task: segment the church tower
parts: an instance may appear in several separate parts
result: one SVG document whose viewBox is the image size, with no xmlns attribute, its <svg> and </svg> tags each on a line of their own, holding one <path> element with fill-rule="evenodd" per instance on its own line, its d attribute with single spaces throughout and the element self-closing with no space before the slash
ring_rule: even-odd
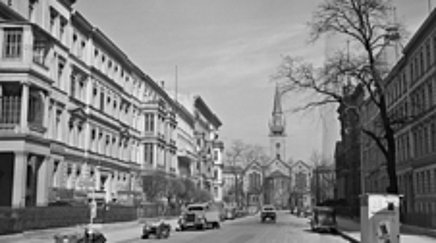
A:
<svg viewBox="0 0 436 243">
<path fill-rule="evenodd" d="M 286 158 L 285 155 L 286 148 L 285 145 L 286 138 L 285 129 L 285 120 L 282 109 L 281 102 L 281 96 L 278 85 L 276 85 L 272 115 L 272 117 L 269 123 L 269 127 L 270 133 L 269 132 L 270 142 L 270 156 L 274 159 L 279 159 L 284 162 Z"/>
</svg>

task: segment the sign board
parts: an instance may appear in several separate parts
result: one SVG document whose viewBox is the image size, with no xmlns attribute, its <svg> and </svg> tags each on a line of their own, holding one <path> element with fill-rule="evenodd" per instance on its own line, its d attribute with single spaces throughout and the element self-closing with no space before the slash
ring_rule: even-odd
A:
<svg viewBox="0 0 436 243">
<path fill-rule="evenodd" d="M 388 242 L 393 243 L 398 243 L 400 235 L 399 230 L 400 223 L 399 221 L 399 217 L 400 195 L 388 194 L 366 194 L 362 196 L 361 211 L 361 237 L 362 243 Z"/>
</svg>

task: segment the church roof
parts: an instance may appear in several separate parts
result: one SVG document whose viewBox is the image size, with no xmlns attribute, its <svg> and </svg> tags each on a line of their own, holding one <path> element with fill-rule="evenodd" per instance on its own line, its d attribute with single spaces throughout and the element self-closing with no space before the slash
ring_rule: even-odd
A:
<svg viewBox="0 0 436 243">
<path fill-rule="evenodd" d="M 275 177 L 273 178 L 282 177 L 290 177 L 281 171 L 277 170 L 276 170 L 274 171 L 267 176 L 269 178 Z"/>
<path fill-rule="evenodd" d="M 284 165 L 288 168 L 290 168 L 290 166 L 282 160 L 278 158 L 272 158 L 274 159 L 270 159 L 272 160 L 266 164 L 265 167 L 269 167 L 270 166 L 274 163 L 278 161 L 279 162 Z"/>
<path fill-rule="evenodd" d="M 313 167 L 309 165 L 308 164 L 301 160 L 298 160 L 298 161 L 292 164 L 291 167 L 296 167 L 298 165 L 302 165 L 310 169 Z"/>
<path fill-rule="evenodd" d="M 257 161 L 255 160 L 254 160 L 248 164 L 244 169 L 244 172 L 248 171 L 251 168 L 255 166 L 257 166 L 261 171 L 264 166 Z"/>
</svg>

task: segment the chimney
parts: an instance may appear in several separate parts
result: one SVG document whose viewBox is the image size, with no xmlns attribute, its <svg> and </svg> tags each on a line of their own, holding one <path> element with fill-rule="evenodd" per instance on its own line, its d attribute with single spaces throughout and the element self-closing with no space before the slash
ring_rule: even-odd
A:
<svg viewBox="0 0 436 243">
<path fill-rule="evenodd" d="M 166 81 L 161 80 L 160 83 L 161 86 L 164 90 L 165 82 Z"/>
</svg>

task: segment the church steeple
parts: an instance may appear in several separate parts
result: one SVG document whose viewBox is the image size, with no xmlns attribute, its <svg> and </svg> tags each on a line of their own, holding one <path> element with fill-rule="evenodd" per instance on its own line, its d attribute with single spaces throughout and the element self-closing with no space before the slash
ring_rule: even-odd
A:
<svg viewBox="0 0 436 243">
<path fill-rule="evenodd" d="M 276 88 L 274 96 L 274 101 L 272 115 L 271 119 L 269 123 L 269 128 L 270 132 L 269 135 L 270 139 L 270 143 L 271 157 L 284 161 L 286 160 L 285 155 L 286 149 L 285 145 L 286 140 L 285 127 L 285 118 L 282 110 L 281 99 L 281 93 L 278 85 L 276 83 Z"/>
<path fill-rule="evenodd" d="M 274 98 L 274 102 L 273 106 L 272 117 L 269 125 L 270 131 L 270 135 L 284 135 L 285 129 L 285 121 L 282 110 L 281 100 L 281 96 L 279 88 L 277 84 L 276 83 L 276 88 Z"/>
</svg>

